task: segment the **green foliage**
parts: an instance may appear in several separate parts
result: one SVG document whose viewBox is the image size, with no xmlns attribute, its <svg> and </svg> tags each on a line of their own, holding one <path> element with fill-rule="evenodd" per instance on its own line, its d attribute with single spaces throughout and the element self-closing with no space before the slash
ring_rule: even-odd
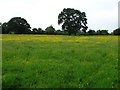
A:
<svg viewBox="0 0 120 90">
<path fill-rule="evenodd" d="M 52 25 L 50 26 L 45 29 L 45 33 L 48 34 L 54 34 L 55 32 L 55 27 L 54 29 Z"/>
<path fill-rule="evenodd" d="M 8 24 L 6 22 L 2 24 L 2 33 L 4 34 L 8 34 L 9 32 L 7 28 L 8 28 Z"/>
<path fill-rule="evenodd" d="M 87 24 L 87 20 L 85 12 L 81 12 L 81 11 L 70 8 L 64 8 L 58 16 L 58 23 L 59 25 L 62 24 L 62 30 L 64 31 L 58 30 L 56 32 L 55 28 L 52 27 L 54 26 L 50 26 L 48 27 L 44 30 L 41 29 L 43 28 L 33 28 L 31 31 L 31 28 L 27 21 L 23 18 L 19 17 L 14 17 L 7 22 L 1 23 L 0 24 L 0 31 L 1 29 L 0 33 L 5 34 L 40 34 L 61 35 L 66 35 L 70 34 L 69 35 L 73 34 L 75 35 L 120 35 L 120 28 L 117 29 L 112 32 L 112 34 L 109 34 L 108 31 L 109 30 L 97 30 L 96 32 L 93 30 L 89 30 L 87 33 L 87 28 L 88 28 L 86 24 Z"/>
<path fill-rule="evenodd" d="M 99 35 L 109 35 L 108 30 L 98 30 L 96 34 Z"/>
<path fill-rule="evenodd" d="M 113 35 L 120 35 L 120 28 L 117 29 L 113 31 Z"/>
<path fill-rule="evenodd" d="M 46 32 L 41 29 L 43 28 L 38 28 L 37 30 L 37 28 L 33 28 L 31 32 L 33 34 L 44 34 Z"/>
<path fill-rule="evenodd" d="M 96 35 L 96 32 L 95 31 L 90 29 L 88 32 L 89 35 Z"/>
<path fill-rule="evenodd" d="M 3 24 L 3 32 L 8 33 L 14 32 L 16 34 L 20 34 L 29 33 L 30 31 L 31 26 L 30 28 L 30 26 L 24 18 L 18 17 L 13 17 L 13 18 L 8 21 L 8 22 Z"/>
<path fill-rule="evenodd" d="M 73 9 L 69 8 L 66 9 L 65 7 L 62 12 L 58 15 L 58 24 L 62 24 L 62 29 L 67 32 L 68 32 L 69 35 L 74 34 L 76 35 L 77 32 L 82 29 L 82 30 L 85 34 L 88 27 L 86 26 L 87 22 L 87 20 L 85 12 L 81 12 L 78 10 Z"/>
<path fill-rule="evenodd" d="M 67 35 L 67 33 L 61 30 L 58 30 L 54 32 L 56 33 L 54 34 L 59 35 Z"/>
<path fill-rule="evenodd" d="M 57 36 L 37 35 L 3 35 L 3 42 L 2 59 L 3 57 L 2 64 L 2 74 L 3 88 L 7 87 L 10 88 L 10 87 L 17 88 L 115 88 L 117 87 L 118 75 L 118 38 L 117 36 L 85 36 L 86 37 L 80 36 L 81 37 L 75 36 Z"/>
<path fill-rule="evenodd" d="M 43 34 L 45 32 L 41 29 L 43 28 L 38 28 L 38 32 L 39 34 Z"/>
<path fill-rule="evenodd" d="M 32 29 L 33 33 L 37 33 L 38 32 L 37 28 L 34 28 Z"/>
</svg>

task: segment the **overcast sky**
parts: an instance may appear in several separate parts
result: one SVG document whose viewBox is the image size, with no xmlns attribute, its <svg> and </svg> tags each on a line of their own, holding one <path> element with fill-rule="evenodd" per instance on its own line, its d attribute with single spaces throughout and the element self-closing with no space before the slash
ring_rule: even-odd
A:
<svg viewBox="0 0 120 90">
<path fill-rule="evenodd" d="M 106 29 L 110 32 L 115 29 L 118 28 L 118 4 L 119 0 L 0 0 L 0 10 L 1 8 L 0 17 L 0 22 L 5 23 L 3 22 L 8 22 L 11 18 L 16 17 L 21 17 L 26 19 L 33 29 L 34 28 L 40 28 L 44 29 L 52 24 L 55 29 L 61 29 L 61 26 L 58 26 L 58 15 L 63 9 L 64 8 L 74 8 L 81 11 L 82 12 L 86 12 L 86 14 L 88 21 L 88 25 L 89 29 L 99 30 L 97 29 Z"/>
</svg>

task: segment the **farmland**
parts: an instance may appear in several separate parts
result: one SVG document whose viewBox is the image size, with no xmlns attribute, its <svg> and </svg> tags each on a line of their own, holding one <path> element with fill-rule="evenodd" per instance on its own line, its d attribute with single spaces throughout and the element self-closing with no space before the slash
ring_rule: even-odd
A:
<svg viewBox="0 0 120 90">
<path fill-rule="evenodd" d="M 5 88 L 5 87 L 10 88 L 43 88 L 115 88 L 117 87 L 118 75 L 118 37 L 116 36 L 71 36 L 39 35 L 3 35 L 2 38 L 2 87 Z"/>
</svg>

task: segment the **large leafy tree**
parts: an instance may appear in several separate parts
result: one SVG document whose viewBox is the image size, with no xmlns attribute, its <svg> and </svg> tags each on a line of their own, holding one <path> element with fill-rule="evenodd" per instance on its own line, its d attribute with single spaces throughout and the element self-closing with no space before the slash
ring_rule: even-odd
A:
<svg viewBox="0 0 120 90">
<path fill-rule="evenodd" d="M 62 29 L 67 32 L 68 32 L 69 35 L 74 34 L 75 34 L 80 30 L 82 30 L 85 34 L 88 27 L 86 26 L 87 22 L 87 20 L 85 12 L 81 12 L 81 11 L 70 8 L 66 8 L 68 9 L 64 8 L 62 12 L 61 10 L 61 12 L 58 16 L 58 23 L 59 25 L 62 24 Z"/>
<path fill-rule="evenodd" d="M 9 32 L 7 28 L 8 28 L 8 25 L 5 21 L 2 25 L 2 33 L 4 34 L 8 34 Z"/>
<path fill-rule="evenodd" d="M 120 35 L 120 26 L 119 28 L 113 31 L 113 34 L 116 35 Z"/>
<path fill-rule="evenodd" d="M 46 34 L 54 34 L 55 33 L 55 29 L 52 25 L 48 27 L 45 29 Z"/>
<path fill-rule="evenodd" d="M 17 34 L 21 34 L 28 33 L 30 32 L 30 28 L 31 28 L 27 21 L 23 18 L 19 17 L 16 17 L 12 18 L 9 22 L 8 20 L 7 27 L 7 31 L 8 31 L 10 32 L 8 33 L 13 32 Z"/>
</svg>

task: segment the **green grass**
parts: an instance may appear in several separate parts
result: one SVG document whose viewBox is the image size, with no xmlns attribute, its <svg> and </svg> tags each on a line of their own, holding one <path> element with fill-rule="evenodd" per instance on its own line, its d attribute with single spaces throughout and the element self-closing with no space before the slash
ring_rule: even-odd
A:
<svg viewBox="0 0 120 90">
<path fill-rule="evenodd" d="M 11 88 L 44 88 L 115 88 L 117 87 L 118 75 L 118 37 L 116 36 L 52 36 L 42 35 L 44 36 L 38 35 L 3 35 L 2 38 L 2 68 L 2 83 L 4 89 L 4 87 Z"/>
</svg>

